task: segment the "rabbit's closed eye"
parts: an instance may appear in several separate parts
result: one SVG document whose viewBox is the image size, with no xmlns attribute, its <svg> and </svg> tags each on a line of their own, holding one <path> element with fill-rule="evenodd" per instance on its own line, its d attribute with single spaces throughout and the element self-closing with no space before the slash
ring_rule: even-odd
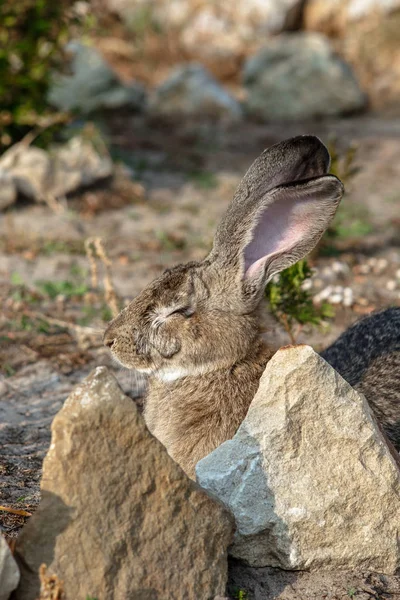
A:
<svg viewBox="0 0 400 600">
<path fill-rule="evenodd" d="M 185 305 L 174 307 L 167 307 L 158 312 L 152 323 L 152 328 L 157 328 L 166 323 L 169 318 L 176 316 L 182 316 L 186 318 L 190 317 L 195 313 L 194 308 L 189 305 L 185 304 Z"/>
<path fill-rule="evenodd" d="M 179 315 L 181 315 L 187 318 L 191 317 L 194 313 L 195 312 L 193 307 L 187 305 L 185 306 L 179 307 L 170 312 L 168 316 Z"/>
</svg>

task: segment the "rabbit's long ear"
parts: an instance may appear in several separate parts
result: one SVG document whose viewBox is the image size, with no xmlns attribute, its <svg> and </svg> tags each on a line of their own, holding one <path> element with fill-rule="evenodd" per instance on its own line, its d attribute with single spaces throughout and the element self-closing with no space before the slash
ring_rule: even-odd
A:
<svg viewBox="0 0 400 600">
<path fill-rule="evenodd" d="M 251 301 L 259 298 L 267 281 L 275 274 L 304 257 L 316 244 L 334 216 L 343 192 L 343 186 L 335 176 L 325 174 L 329 166 L 329 155 L 325 147 L 316 137 L 302 136 L 276 145 L 266 151 L 257 159 L 243 179 L 226 214 L 218 227 L 209 259 L 225 269 L 234 270 L 234 277 L 240 280 L 245 296 Z"/>
</svg>

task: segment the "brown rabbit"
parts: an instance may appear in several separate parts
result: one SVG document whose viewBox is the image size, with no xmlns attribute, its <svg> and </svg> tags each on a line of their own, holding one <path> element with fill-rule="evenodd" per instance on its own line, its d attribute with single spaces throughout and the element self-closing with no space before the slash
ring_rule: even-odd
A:
<svg viewBox="0 0 400 600">
<path fill-rule="evenodd" d="M 247 172 L 217 230 L 211 252 L 202 262 L 193 262 L 167 270 L 126 307 L 109 325 L 103 340 L 122 365 L 149 374 L 149 387 L 144 414 L 149 429 L 166 447 L 171 455 L 192 478 L 196 462 L 233 435 L 244 418 L 257 389 L 260 377 L 273 352 L 261 341 L 258 312 L 265 286 L 272 276 L 304 257 L 316 244 L 334 216 L 343 193 L 343 186 L 335 176 L 327 174 L 331 160 L 327 149 L 315 136 L 299 136 L 276 145 L 264 151 Z"/>
</svg>

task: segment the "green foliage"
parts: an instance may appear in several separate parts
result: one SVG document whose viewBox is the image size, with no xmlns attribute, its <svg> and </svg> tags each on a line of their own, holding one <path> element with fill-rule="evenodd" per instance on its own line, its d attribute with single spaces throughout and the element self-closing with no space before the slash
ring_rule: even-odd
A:
<svg viewBox="0 0 400 600">
<path fill-rule="evenodd" d="M 13 272 L 11 275 L 10 280 L 13 285 L 23 285 L 24 283 L 22 276 L 17 272 Z"/>
<path fill-rule="evenodd" d="M 30 332 L 43 333 L 47 334 L 50 330 L 50 326 L 48 322 L 44 319 L 39 317 L 31 317 L 26 314 L 21 314 L 15 319 L 11 319 L 9 322 L 9 326 L 10 330 L 15 331 L 23 331 Z"/>
<path fill-rule="evenodd" d="M 106 324 L 114 317 L 110 308 L 106 303 L 102 303 L 100 306 L 86 305 L 81 308 L 81 314 L 84 315 L 77 319 L 78 325 L 83 326 L 87 326 L 100 317 Z"/>
<path fill-rule="evenodd" d="M 365 236 L 373 231 L 373 227 L 369 220 L 369 216 L 368 211 L 356 206 L 350 206 L 348 207 L 343 207 L 343 209 L 339 211 L 332 226 L 328 232 L 328 235 L 332 238 L 340 238 L 344 239 L 353 238 L 359 238 Z"/>
<path fill-rule="evenodd" d="M 301 260 L 296 264 L 281 272 L 278 276 L 268 283 L 266 290 L 266 296 L 269 302 L 271 312 L 284 327 L 290 337 L 291 343 L 295 343 L 296 339 L 295 326 L 297 326 L 297 334 L 304 325 L 308 325 L 317 326 L 321 325 L 323 319 L 329 318 L 334 316 L 332 305 L 324 302 L 320 307 L 316 307 L 312 301 L 312 297 L 309 291 L 305 289 L 303 285 L 306 280 L 311 277 L 312 271 L 305 260 Z"/>
<path fill-rule="evenodd" d="M 43 119 L 49 119 L 52 112 L 47 105 L 46 100 L 52 68 L 59 64 L 62 56 L 62 48 L 67 36 L 67 10 L 70 4 L 67 0 L 59 0 L 52 2 L 45 0 L 1 0 L 0 6 L 0 148 L 18 141 L 35 126 L 40 125 Z"/>
<path fill-rule="evenodd" d="M 74 282 L 67 280 L 56 281 L 46 280 L 36 281 L 36 286 L 41 293 L 51 299 L 55 299 L 59 294 L 68 298 L 73 297 L 80 297 L 86 294 L 89 290 L 88 286 L 82 282 Z"/>
<path fill-rule="evenodd" d="M 332 140 L 328 145 L 328 149 L 331 157 L 330 173 L 339 178 L 345 186 L 358 171 L 359 169 L 354 165 L 357 149 L 356 145 L 349 145 L 341 155 L 338 151 L 336 141 Z"/>
<path fill-rule="evenodd" d="M 327 231 L 326 236 L 331 242 L 337 239 L 359 238 L 372 232 L 373 228 L 370 222 L 368 210 L 358 205 L 353 205 L 345 201 L 339 208 L 334 220 Z M 357 147 L 353 145 L 348 146 L 341 155 L 339 152 L 335 142 L 331 142 L 328 147 L 331 157 L 331 167 L 330 172 L 339 178 L 346 186 L 358 171 L 358 168 L 355 163 Z"/>
<path fill-rule="evenodd" d="M 193 171 L 188 174 L 189 179 L 192 180 L 195 186 L 201 189 L 210 189 L 215 188 L 218 184 L 217 177 L 213 172 L 205 171 Z"/>
<path fill-rule="evenodd" d="M 234 596 L 235 600 L 248 600 L 248 594 L 245 590 L 241 589 L 237 589 L 235 592 Z"/>
<path fill-rule="evenodd" d="M 2 370 L 6 377 L 10 377 L 15 374 L 16 371 L 15 370 L 12 366 L 7 363 L 6 363 L 2 366 Z"/>
</svg>

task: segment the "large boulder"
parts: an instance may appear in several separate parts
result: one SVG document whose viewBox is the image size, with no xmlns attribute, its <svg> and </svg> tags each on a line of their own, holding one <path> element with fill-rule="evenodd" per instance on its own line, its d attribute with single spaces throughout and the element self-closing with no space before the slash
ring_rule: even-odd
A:
<svg viewBox="0 0 400 600">
<path fill-rule="evenodd" d="M 243 82 L 247 91 L 246 107 L 249 114 L 261 120 L 298 120 L 341 115 L 359 111 L 365 107 L 366 98 L 360 89 L 350 67 L 335 54 L 328 39 L 322 35 L 313 33 L 297 33 L 283 35 L 270 40 L 260 51 L 246 62 L 243 72 Z"/>
<path fill-rule="evenodd" d="M 198 599 L 200 589 L 202 598 L 209 599 L 224 593 L 227 575 L 227 548 L 232 536 L 232 522 L 227 512 L 187 477 L 162 446 L 148 431 L 132 400 L 124 395 L 113 376 L 103 367 L 99 367 L 73 392 L 53 421 L 51 447 L 45 459 L 41 486 L 42 500 L 38 510 L 30 520 L 18 539 L 16 556 L 21 568 L 21 581 L 15 596 L 16 600 L 35 600 L 39 591 L 38 569 L 43 562 L 47 565 L 49 574 L 56 574 L 64 583 L 66 598 L 73 599 L 92 597 L 110 600 L 134 598 Z"/>
<path fill-rule="evenodd" d="M 89 186 L 103 179 L 111 176 L 113 172 L 113 166 L 111 158 L 105 150 L 97 148 L 95 144 L 81 136 L 75 136 L 66 143 L 52 147 L 49 152 L 34 146 L 28 146 L 23 142 L 14 145 L 3 154 L 0 159 L 0 179 L 14 186 L 14 191 L 34 200 L 50 202 L 66 195 L 82 187 Z M 0 210 L 2 207 L 1 196 L 5 192 L 0 192 Z"/>
<path fill-rule="evenodd" d="M 297 346 L 279 350 L 268 364 L 260 382 L 260 387 L 237 434 L 199 462 L 196 468 L 198 482 L 230 508 L 236 518 L 237 530 L 231 553 L 254 567 L 268 566 L 299 570 L 348 570 L 364 568 L 390 574 L 396 572 L 400 566 L 398 543 L 400 528 L 400 482 L 398 460 L 389 448 L 365 399 L 340 377 L 338 373 L 308 346 Z"/>
<path fill-rule="evenodd" d="M 137 111 L 143 110 L 145 103 L 145 90 L 137 81 L 128 85 L 123 83 L 97 50 L 93 47 L 85 46 L 77 42 L 71 42 L 67 48 L 72 56 L 71 65 L 71 75 L 54 74 L 53 82 L 48 95 L 48 102 L 60 110 L 68 111 L 73 110 L 85 114 L 104 109 L 114 109 L 125 108 Z"/>
<path fill-rule="evenodd" d="M 14 203 L 17 197 L 17 189 L 13 180 L 11 176 L 7 172 L 0 168 L 0 211 L 4 210 Z"/>
<path fill-rule="evenodd" d="M 175 69 L 168 79 L 157 88 L 150 100 L 150 112 L 155 115 L 177 117 L 181 116 L 190 117 L 209 117 L 218 119 L 235 120 L 240 119 L 242 112 L 239 102 L 224 89 L 210 74 L 205 68 L 198 64 L 189 64 Z"/>
<path fill-rule="evenodd" d="M 399 113 L 400 85 L 400 48 L 399 41 L 400 19 L 400 0 L 321 0 L 308 0 L 305 5 L 304 18 L 304 25 L 306 29 L 322 32 L 332 37 L 334 46 L 343 58 L 351 64 L 362 86 L 367 91 L 372 107 L 390 109 Z"/>
<path fill-rule="evenodd" d="M 16 589 L 20 578 L 19 570 L 6 541 L 0 532 L 0 600 L 8 600 L 9 597 L 12 591 Z"/>
</svg>

